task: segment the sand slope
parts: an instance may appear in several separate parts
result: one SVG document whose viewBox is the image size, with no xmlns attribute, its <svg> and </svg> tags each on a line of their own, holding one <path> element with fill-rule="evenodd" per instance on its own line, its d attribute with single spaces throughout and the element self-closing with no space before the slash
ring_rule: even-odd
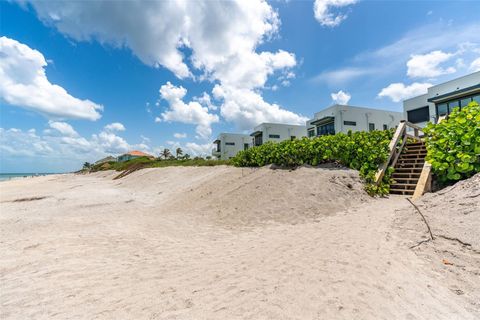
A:
<svg viewBox="0 0 480 320">
<path fill-rule="evenodd" d="M 468 248 L 440 239 L 409 249 L 425 236 L 425 227 L 405 198 L 371 199 L 363 191 L 356 172 L 350 170 L 301 168 L 297 170 L 243 169 L 220 166 L 208 168 L 169 168 L 141 170 L 119 180 L 111 180 L 115 173 L 106 172 L 89 175 L 59 175 L 1 183 L 0 244 L 0 315 L 6 319 L 356 319 L 474 319 L 480 317 L 478 273 L 478 257 L 476 244 Z M 457 261 L 439 251 L 437 246 L 448 246 L 448 252 L 463 258 Z M 478 197 L 459 199 L 459 203 L 477 203 Z M 434 229 L 441 231 L 446 221 L 439 219 Z M 469 224 L 478 220 L 478 214 L 469 216 Z M 455 236 L 463 228 L 455 227 L 449 232 Z M 444 257 L 453 260 L 453 265 L 442 264 Z M 456 226 L 463 221 L 459 215 Z"/>
</svg>

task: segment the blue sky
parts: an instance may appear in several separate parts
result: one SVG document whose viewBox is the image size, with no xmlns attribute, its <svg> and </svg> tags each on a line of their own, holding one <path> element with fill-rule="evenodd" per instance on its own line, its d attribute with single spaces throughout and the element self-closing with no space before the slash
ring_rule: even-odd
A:
<svg viewBox="0 0 480 320">
<path fill-rule="evenodd" d="M 138 149 L 157 155 L 160 149 L 181 147 L 191 154 L 209 153 L 214 136 L 221 132 L 244 131 L 263 121 L 301 123 L 316 112 L 336 102 L 401 111 L 401 100 L 421 93 L 430 85 L 470 73 L 480 68 L 480 23 L 478 17 L 480 1 L 342 1 L 318 0 L 308 1 L 195 2 L 187 2 L 185 6 L 172 2 L 128 2 L 128 7 L 122 7 L 120 2 L 1 2 L 0 89 L 0 172 L 60 172 L 78 169 L 84 161 L 94 161 L 103 156 Z"/>
</svg>

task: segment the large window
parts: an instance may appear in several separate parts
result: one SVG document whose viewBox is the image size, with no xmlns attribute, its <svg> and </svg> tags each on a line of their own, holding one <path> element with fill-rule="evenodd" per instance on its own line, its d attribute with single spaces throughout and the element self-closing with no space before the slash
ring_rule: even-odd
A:
<svg viewBox="0 0 480 320">
<path fill-rule="evenodd" d="M 448 101 L 443 102 L 436 104 L 437 117 L 443 116 L 448 114 L 452 112 L 454 108 L 461 108 L 466 106 L 473 101 L 480 103 L 480 95 L 478 94 L 476 95 L 459 98 L 452 99 Z"/>
<path fill-rule="evenodd" d="M 317 126 L 317 136 L 326 135 L 331 135 L 335 134 L 335 131 L 334 122 L 331 122 L 329 123 Z"/>
<path fill-rule="evenodd" d="M 244 143 L 244 150 L 247 150 L 249 148 L 249 144 L 248 143 Z"/>
<path fill-rule="evenodd" d="M 315 134 L 315 129 L 311 128 L 313 129 L 309 129 L 308 132 L 308 137 L 313 137 Z"/>
<path fill-rule="evenodd" d="M 263 138 L 261 134 L 254 137 L 254 146 L 259 146 L 263 144 Z"/>
<path fill-rule="evenodd" d="M 427 106 L 408 111 L 407 112 L 407 120 L 412 123 L 416 123 L 425 122 L 429 121 L 430 116 L 429 113 L 429 108 L 430 107 Z"/>
</svg>

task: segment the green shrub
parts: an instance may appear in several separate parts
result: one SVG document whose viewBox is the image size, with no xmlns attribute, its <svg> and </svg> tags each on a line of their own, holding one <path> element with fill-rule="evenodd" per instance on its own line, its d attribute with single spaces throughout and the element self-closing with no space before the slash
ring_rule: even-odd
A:
<svg viewBox="0 0 480 320">
<path fill-rule="evenodd" d="M 283 141 L 279 143 L 268 142 L 260 146 L 251 148 L 240 152 L 232 160 L 233 165 L 243 167 L 253 167 L 273 164 L 285 167 L 293 167 L 306 164 L 315 166 L 324 163 L 336 162 L 353 169 L 359 170 L 361 177 L 366 181 L 366 189 L 369 194 L 385 195 L 389 192 L 391 169 L 386 173 L 382 182 L 377 186 L 374 182 L 374 178 L 380 164 L 388 158 L 388 146 L 394 131 L 387 131 L 357 132 L 341 133 L 334 135 Z"/>
<path fill-rule="evenodd" d="M 169 159 L 165 160 L 159 159 L 150 159 L 146 157 L 141 157 L 133 159 L 123 162 L 110 162 L 96 165 L 92 167 L 91 172 L 110 170 L 122 171 L 131 169 L 132 168 L 154 168 L 159 167 L 182 166 L 207 166 L 228 165 L 230 161 L 226 160 L 217 160 L 200 158 L 190 159 Z"/>
<path fill-rule="evenodd" d="M 433 124 L 429 123 L 423 130 L 427 136 L 426 140 L 427 154 L 426 160 L 430 162 L 434 173 L 442 182 L 455 181 L 467 178 L 480 171 L 480 107 L 478 103 L 474 102 L 461 109 L 455 108 L 451 113 L 448 118 L 438 124 Z"/>
</svg>

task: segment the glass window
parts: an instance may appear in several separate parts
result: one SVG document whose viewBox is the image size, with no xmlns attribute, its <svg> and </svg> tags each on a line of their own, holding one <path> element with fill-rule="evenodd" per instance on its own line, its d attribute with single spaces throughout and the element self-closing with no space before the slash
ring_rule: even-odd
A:
<svg viewBox="0 0 480 320">
<path fill-rule="evenodd" d="M 388 126 L 385 124 L 383 124 L 383 130 L 388 130 Z"/>
<path fill-rule="evenodd" d="M 373 123 L 369 123 L 369 131 L 374 131 L 375 129 L 375 124 Z"/>
<path fill-rule="evenodd" d="M 259 146 L 263 144 L 263 135 L 261 134 L 254 137 L 254 146 Z"/>
<path fill-rule="evenodd" d="M 274 134 L 269 134 L 269 138 L 275 139 L 279 139 L 280 137 L 280 135 Z"/>
<path fill-rule="evenodd" d="M 326 135 L 331 135 L 335 134 L 334 123 L 335 122 L 331 122 L 317 127 L 317 136 Z"/>
<path fill-rule="evenodd" d="M 456 108 L 460 107 L 459 101 L 457 99 L 456 101 L 452 101 L 448 103 L 448 112 L 450 113 L 452 112 L 454 108 Z"/>
<path fill-rule="evenodd" d="M 344 121 L 344 125 L 355 126 L 356 126 L 356 122 L 352 121 Z"/>
<path fill-rule="evenodd" d="M 429 108 L 430 107 L 427 106 L 423 107 L 407 111 L 407 120 L 412 123 L 416 123 L 425 122 L 429 121 L 430 114 L 429 113 Z"/>
<path fill-rule="evenodd" d="M 249 144 L 248 143 L 244 143 L 244 150 L 247 150 L 249 148 Z"/>
<path fill-rule="evenodd" d="M 468 105 L 471 101 L 471 97 L 467 97 L 469 98 L 465 98 L 460 101 L 461 108 L 462 107 L 464 107 Z"/>
<path fill-rule="evenodd" d="M 316 134 L 315 133 L 314 129 L 309 129 L 308 132 L 308 137 L 312 137 Z"/>
<path fill-rule="evenodd" d="M 473 96 L 472 100 L 475 101 L 480 104 L 480 95 L 475 95 L 477 96 Z"/>
<path fill-rule="evenodd" d="M 438 104 L 437 107 L 437 116 L 442 116 L 448 113 L 448 108 L 447 103 L 441 103 L 443 104 Z"/>
<path fill-rule="evenodd" d="M 225 145 L 232 146 L 236 145 L 235 144 L 234 142 L 225 142 Z"/>
<path fill-rule="evenodd" d="M 296 136 L 291 136 L 291 140 L 295 140 L 296 138 Z"/>
</svg>

